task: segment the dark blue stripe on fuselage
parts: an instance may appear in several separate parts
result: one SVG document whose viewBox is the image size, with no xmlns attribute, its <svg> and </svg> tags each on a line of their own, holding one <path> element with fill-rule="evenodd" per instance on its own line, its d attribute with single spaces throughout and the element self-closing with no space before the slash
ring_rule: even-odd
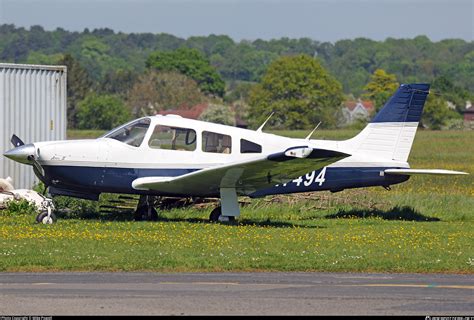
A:
<svg viewBox="0 0 474 320">
<path fill-rule="evenodd" d="M 409 176 L 393 175 L 380 174 L 389 167 L 334 167 L 336 168 L 327 167 L 324 176 L 320 176 L 323 169 L 311 172 L 299 178 L 289 182 L 284 185 L 282 184 L 273 187 L 260 190 L 250 195 L 252 197 L 259 197 L 276 194 L 284 194 L 304 192 L 325 191 L 325 190 L 336 191 L 340 191 L 345 189 L 375 186 L 388 186 L 409 180 Z M 325 182 L 321 182 L 323 178 Z M 320 178 L 318 182 L 318 177 Z"/>
<path fill-rule="evenodd" d="M 144 177 L 161 176 L 173 177 L 183 175 L 200 169 L 178 169 L 174 168 L 170 169 L 128 168 L 96 167 L 62 166 L 44 166 L 45 176 L 44 182 L 48 185 L 52 185 L 59 188 L 84 191 L 92 193 L 125 193 L 138 194 L 143 193 L 132 188 L 132 183 L 135 179 Z"/>
<path fill-rule="evenodd" d="M 45 174 L 44 182 L 57 188 L 93 194 L 106 193 L 152 194 L 153 192 L 136 190 L 132 188 L 132 181 L 138 178 L 156 176 L 178 176 L 199 170 L 200 169 L 150 169 L 116 168 L 85 167 L 69 166 L 44 166 Z M 387 186 L 407 181 L 409 176 L 384 175 L 380 173 L 389 167 L 351 167 L 347 168 L 339 167 L 335 168 L 327 167 L 324 176 L 324 183 L 316 181 L 322 170 L 311 172 L 301 177 L 301 181 L 297 179 L 286 184 L 260 190 L 250 195 L 252 197 L 259 197 L 267 195 L 329 190 L 338 191 L 343 189 L 374 186 Z"/>
</svg>

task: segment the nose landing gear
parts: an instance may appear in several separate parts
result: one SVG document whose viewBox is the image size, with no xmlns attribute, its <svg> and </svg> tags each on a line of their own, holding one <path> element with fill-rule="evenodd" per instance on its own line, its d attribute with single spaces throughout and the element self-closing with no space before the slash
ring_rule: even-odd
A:
<svg viewBox="0 0 474 320">
<path fill-rule="evenodd" d="M 56 221 L 56 217 L 54 213 L 53 214 L 54 206 L 52 200 L 45 198 L 45 199 L 42 203 L 42 212 L 37 215 L 36 220 L 37 223 L 48 224 L 52 224 Z"/>
</svg>

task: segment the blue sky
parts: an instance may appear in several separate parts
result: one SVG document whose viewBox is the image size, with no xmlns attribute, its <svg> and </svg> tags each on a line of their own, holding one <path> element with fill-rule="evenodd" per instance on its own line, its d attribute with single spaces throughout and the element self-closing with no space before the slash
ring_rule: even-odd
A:
<svg viewBox="0 0 474 320">
<path fill-rule="evenodd" d="M 72 31 L 105 27 L 128 33 L 133 32 L 169 33 L 184 38 L 197 35 L 226 34 L 238 41 L 245 39 L 249 40 L 288 37 L 294 38 L 307 37 L 317 40 L 334 42 L 341 39 L 352 39 L 358 37 L 364 37 L 382 41 L 388 37 L 401 38 L 412 38 L 418 35 L 425 35 L 435 42 L 447 38 L 460 38 L 472 42 L 474 31 L 474 0 L 304 0 L 169 0 L 0 0 L 0 23 L 12 23 L 18 26 L 28 27 L 32 25 L 40 25 L 49 31 L 59 27 Z"/>
</svg>

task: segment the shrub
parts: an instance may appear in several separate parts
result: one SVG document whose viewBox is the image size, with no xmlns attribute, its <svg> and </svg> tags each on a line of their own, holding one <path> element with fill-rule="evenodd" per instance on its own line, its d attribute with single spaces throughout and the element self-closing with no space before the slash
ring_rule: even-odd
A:
<svg viewBox="0 0 474 320">
<path fill-rule="evenodd" d="M 39 213 L 37 208 L 35 205 L 24 199 L 20 199 L 22 200 L 12 200 L 8 201 L 5 210 L 1 211 L 3 215 L 11 216 L 26 215 L 35 215 Z"/>
</svg>

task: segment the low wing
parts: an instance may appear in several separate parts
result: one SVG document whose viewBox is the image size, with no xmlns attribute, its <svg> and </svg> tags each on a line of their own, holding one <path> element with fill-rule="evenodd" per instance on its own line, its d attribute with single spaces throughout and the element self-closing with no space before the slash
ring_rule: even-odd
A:
<svg viewBox="0 0 474 320">
<path fill-rule="evenodd" d="M 336 151 L 323 149 L 315 149 L 304 146 L 291 148 L 285 151 L 244 161 L 227 164 L 204 169 L 177 177 L 149 177 L 139 178 L 133 181 L 132 188 L 139 190 L 151 190 L 159 192 L 174 194 L 190 194 L 198 196 L 219 195 L 219 188 L 236 188 L 237 193 L 241 195 L 248 195 L 260 189 L 287 182 L 310 171 L 317 170 L 350 155 Z"/>
<path fill-rule="evenodd" d="M 398 175 L 417 175 L 421 174 L 440 175 L 467 175 L 468 173 L 457 171 L 438 169 L 387 169 L 383 171 L 387 174 Z"/>
</svg>

